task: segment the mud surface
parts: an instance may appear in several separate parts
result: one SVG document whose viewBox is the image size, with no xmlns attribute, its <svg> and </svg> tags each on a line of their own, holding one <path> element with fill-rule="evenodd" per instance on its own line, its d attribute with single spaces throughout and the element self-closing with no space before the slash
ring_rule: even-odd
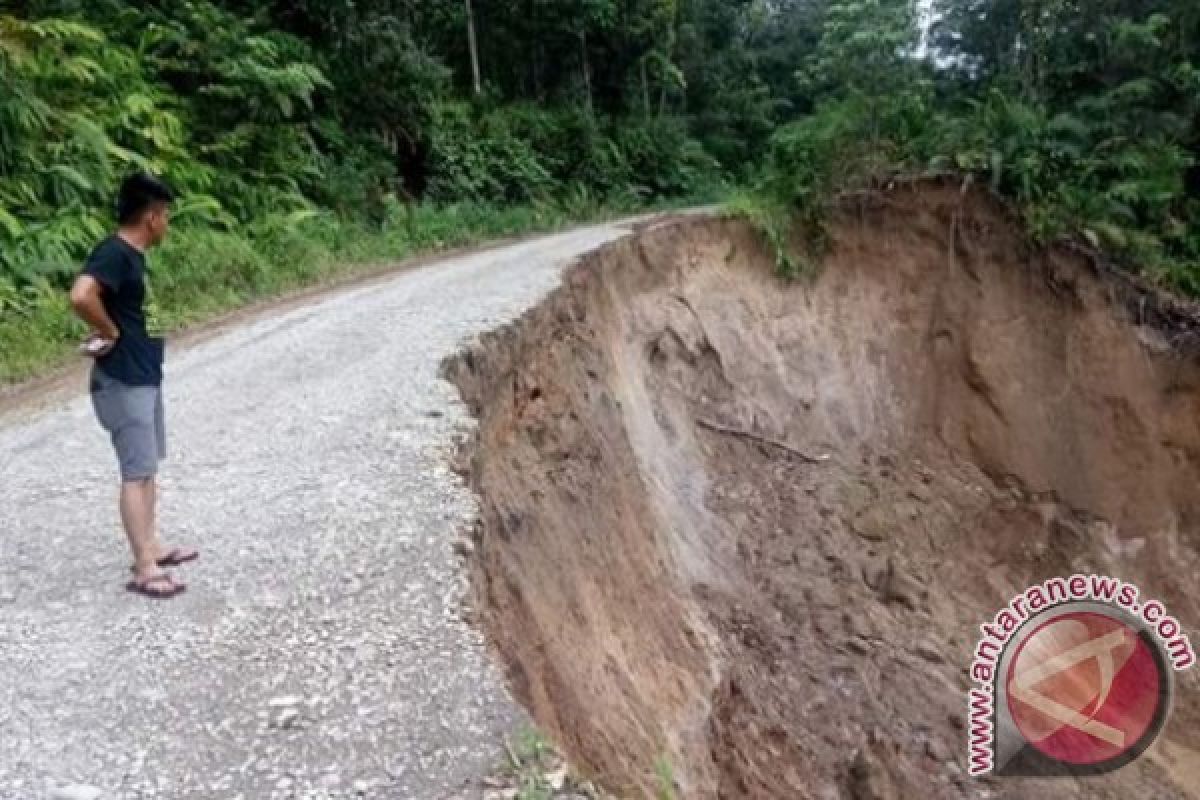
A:
<svg viewBox="0 0 1200 800">
<path fill-rule="evenodd" d="M 480 422 L 468 469 L 484 507 L 471 556 L 476 609 L 519 698 L 580 766 L 625 796 L 653 794 L 666 764 L 683 798 L 1183 798 L 1200 796 L 1200 713 L 1196 670 L 1181 675 L 1174 715 L 1149 755 L 1114 775 L 1076 780 L 975 780 L 966 778 L 965 693 L 979 626 L 1025 587 L 1049 577 L 1095 571 L 1119 576 L 1160 597 L 1186 625 L 1200 622 L 1195 583 L 1200 571 L 1200 371 L 1188 349 L 1193 327 L 1189 310 L 1137 290 L 1069 252 L 1033 250 L 990 197 L 925 186 L 864 201 L 834 219 L 831 252 L 814 280 L 785 284 L 773 275 L 773 258 L 742 222 L 700 219 L 649 231 L 586 258 L 544 304 L 446 365 Z"/>
</svg>

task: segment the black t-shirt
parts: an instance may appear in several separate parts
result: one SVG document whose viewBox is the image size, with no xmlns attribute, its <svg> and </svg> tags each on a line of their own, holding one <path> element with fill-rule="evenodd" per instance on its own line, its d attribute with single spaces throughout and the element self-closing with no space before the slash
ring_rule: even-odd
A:
<svg viewBox="0 0 1200 800">
<path fill-rule="evenodd" d="M 121 333 L 113 350 L 97 360 L 97 366 L 108 376 L 127 385 L 140 386 L 157 386 L 161 384 L 164 349 L 162 338 L 148 336 L 144 310 L 145 288 L 145 259 L 142 253 L 115 234 L 102 242 L 89 257 L 81 273 L 94 277 L 103 287 L 102 299 L 106 311 Z"/>
</svg>

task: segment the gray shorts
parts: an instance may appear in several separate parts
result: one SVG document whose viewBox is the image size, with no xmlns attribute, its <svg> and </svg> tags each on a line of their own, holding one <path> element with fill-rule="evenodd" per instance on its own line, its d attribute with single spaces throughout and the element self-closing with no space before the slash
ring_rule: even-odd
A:
<svg viewBox="0 0 1200 800">
<path fill-rule="evenodd" d="M 94 368 L 91 377 L 91 398 L 97 419 L 110 436 L 117 456 L 121 478 L 125 482 L 149 479 L 157 474 L 159 461 L 166 457 L 166 433 L 161 388 L 152 386 L 130 386 L 111 378 L 98 368 Z"/>
</svg>

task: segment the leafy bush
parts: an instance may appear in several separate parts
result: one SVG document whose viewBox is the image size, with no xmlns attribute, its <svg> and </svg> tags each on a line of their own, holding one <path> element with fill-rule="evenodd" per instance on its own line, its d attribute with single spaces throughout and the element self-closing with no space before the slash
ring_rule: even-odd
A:
<svg viewBox="0 0 1200 800">
<path fill-rule="evenodd" d="M 60 300 L 88 251 L 113 228 L 112 198 L 122 177 L 136 170 L 161 174 L 178 192 L 173 236 L 152 261 L 151 309 L 157 325 L 172 329 L 220 309 L 345 271 L 344 263 L 392 259 L 411 251 L 561 224 L 617 208 L 629 210 L 713 191 L 728 168 L 718 163 L 693 134 L 702 127 L 739 164 L 764 141 L 777 105 L 771 93 L 790 78 L 777 62 L 772 77 L 742 82 L 741 70 L 756 71 L 751 39 L 767 30 L 778 45 L 795 29 L 750 7 L 711 0 L 627 5 L 598 0 L 576 10 L 561 4 L 478 3 L 478 37 L 485 73 L 478 92 L 464 82 L 468 65 L 463 4 L 330 0 L 264 4 L 243 0 L 131 3 L 126 0 L 27 0 L 0 11 L 0 326 L 20 353 L 0 354 L 5 381 L 60 352 L 76 331 Z M 707 62 L 720 61 L 718 81 L 707 81 Z M 21 325 L 30 332 L 26 345 L 15 344 Z"/>
<path fill-rule="evenodd" d="M 817 49 L 799 78 L 820 95 L 812 114 L 775 132 L 761 189 L 764 208 L 787 206 L 818 237 L 825 202 L 832 193 L 902 170 L 953 169 L 976 174 L 1019 205 L 1034 236 L 1043 240 L 1078 234 L 1177 289 L 1200 295 L 1200 205 L 1188 192 L 1185 177 L 1195 173 L 1200 140 L 1200 49 L 1181 31 L 1200 27 L 1200 17 L 1176 2 L 1171 13 L 1145 11 L 1121 0 L 1105 0 L 1095 15 L 1080 15 L 1072 3 L 1050 3 L 1038 17 L 1012 16 L 971 1 L 962 7 L 948 2 L 937 34 L 959 58 L 938 53 L 943 66 L 936 71 L 918 61 L 910 5 L 904 0 L 840 0 L 829 4 Z"/>
<path fill-rule="evenodd" d="M 147 80 L 132 49 L 108 41 L 98 29 L 82 23 L 53 19 L 33 22 L 0 15 L 0 110 L 0 272 L 22 285 L 40 278 L 60 281 L 73 270 L 74 261 L 106 231 L 113 187 L 122 171 L 135 168 L 152 169 L 168 174 L 205 173 L 185 154 L 182 125 L 175 105 L 161 87 Z"/>
<path fill-rule="evenodd" d="M 660 117 L 631 121 L 617 127 L 614 140 L 634 178 L 635 184 L 647 197 L 656 198 L 694 194 L 711 185 L 719 171 L 719 166 L 689 134 L 685 123 L 678 118 Z"/>
</svg>

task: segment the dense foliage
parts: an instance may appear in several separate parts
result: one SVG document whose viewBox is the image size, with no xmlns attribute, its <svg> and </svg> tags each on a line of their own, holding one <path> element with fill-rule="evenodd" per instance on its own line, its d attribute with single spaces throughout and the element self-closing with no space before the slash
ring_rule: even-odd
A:
<svg viewBox="0 0 1200 800">
<path fill-rule="evenodd" d="M 121 176 L 138 168 L 162 174 L 182 195 L 171 245 L 153 263 L 154 306 L 164 326 L 179 325 L 199 313 L 312 278 L 344 257 L 396 255 L 420 242 L 439 243 L 462 235 L 428 237 L 413 220 L 443 230 L 437 219 L 476 221 L 467 232 L 507 231 L 517 219 L 532 225 L 701 195 L 745 171 L 781 116 L 775 99 L 792 79 L 778 54 L 771 74 L 757 79 L 751 51 L 755 36 L 784 48 L 774 15 L 760 16 L 756 2 L 715 0 L 309 0 L 267 3 L 244 0 L 8 0 L 0 4 L 0 380 L 26 374 L 77 334 L 60 294 L 90 247 L 112 227 L 111 198 Z M 700 75 L 717 60 L 727 67 Z"/>
<path fill-rule="evenodd" d="M 759 77 L 753 55 L 757 38 L 779 49 L 785 35 L 776 19 L 746 0 L 474 0 L 474 4 L 439 0 L 310 0 L 266 3 L 226 0 L 132 3 L 121 0 L 29 0 L 0 13 L 0 275 L 10 288 L 66 274 L 110 223 L 107 205 L 118 177 L 137 167 L 163 173 L 186 197 L 180 215 L 185 223 L 239 229 L 279 215 L 331 210 L 346 218 L 382 221 L 392 201 L 473 202 L 503 205 L 585 198 L 630 201 L 694 194 L 750 164 L 776 124 L 791 76 L 785 66 Z M 481 78 L 476 94 L 468 43 L 475 42 Z"/>
<path fill-rule="evenodd" d="M 818 233 L 822 206 L 831 193 L 896 172 L 953 169 L 975 174 L 1020 203 L 1036 236 L 1083 235 L 1176 286 L 1200 294 L 1195 158 L 1200 144 L 1200 7 L 1188 0 L 930 0 L 768 0 L 67 0 L 0 0 L 0 381 L 33 371 L 76 335 L 60 291 L 90 246 L 112 226 L 110 198 L 121 175 L 138 168 L 162 173 L 181 193 L 177 230 L 152 279 L 155 307 L 167 326 L 322 274 L 346 258 L 391 257 L 414 247 L 676 198 L 694 197 L 731 182 L 754 184 L 767 217 L 798 214 Z"/>
<path fill-rule="evenodd" d="M 1191 294 L 1200 294 L 1200 207 L 1197 203 L 1195 162 L 1200 146 L 1200 7 L 1188 0 L 936 0 L 925 42 L 908 0 L 832 0 L 825 4 L 820 40 L 799 76 L 812 90 L 818 111 L 778 131 L 772 143 L 770 194 L 776 201 L 807 211 L 812 222 L 829 193 L 850 184 L 873 181 L 895 170 L 953 169 L 976 175 L 1018 203 L 1037 238 L 1081 235 L 1147 273 Z"/>
</svg>

